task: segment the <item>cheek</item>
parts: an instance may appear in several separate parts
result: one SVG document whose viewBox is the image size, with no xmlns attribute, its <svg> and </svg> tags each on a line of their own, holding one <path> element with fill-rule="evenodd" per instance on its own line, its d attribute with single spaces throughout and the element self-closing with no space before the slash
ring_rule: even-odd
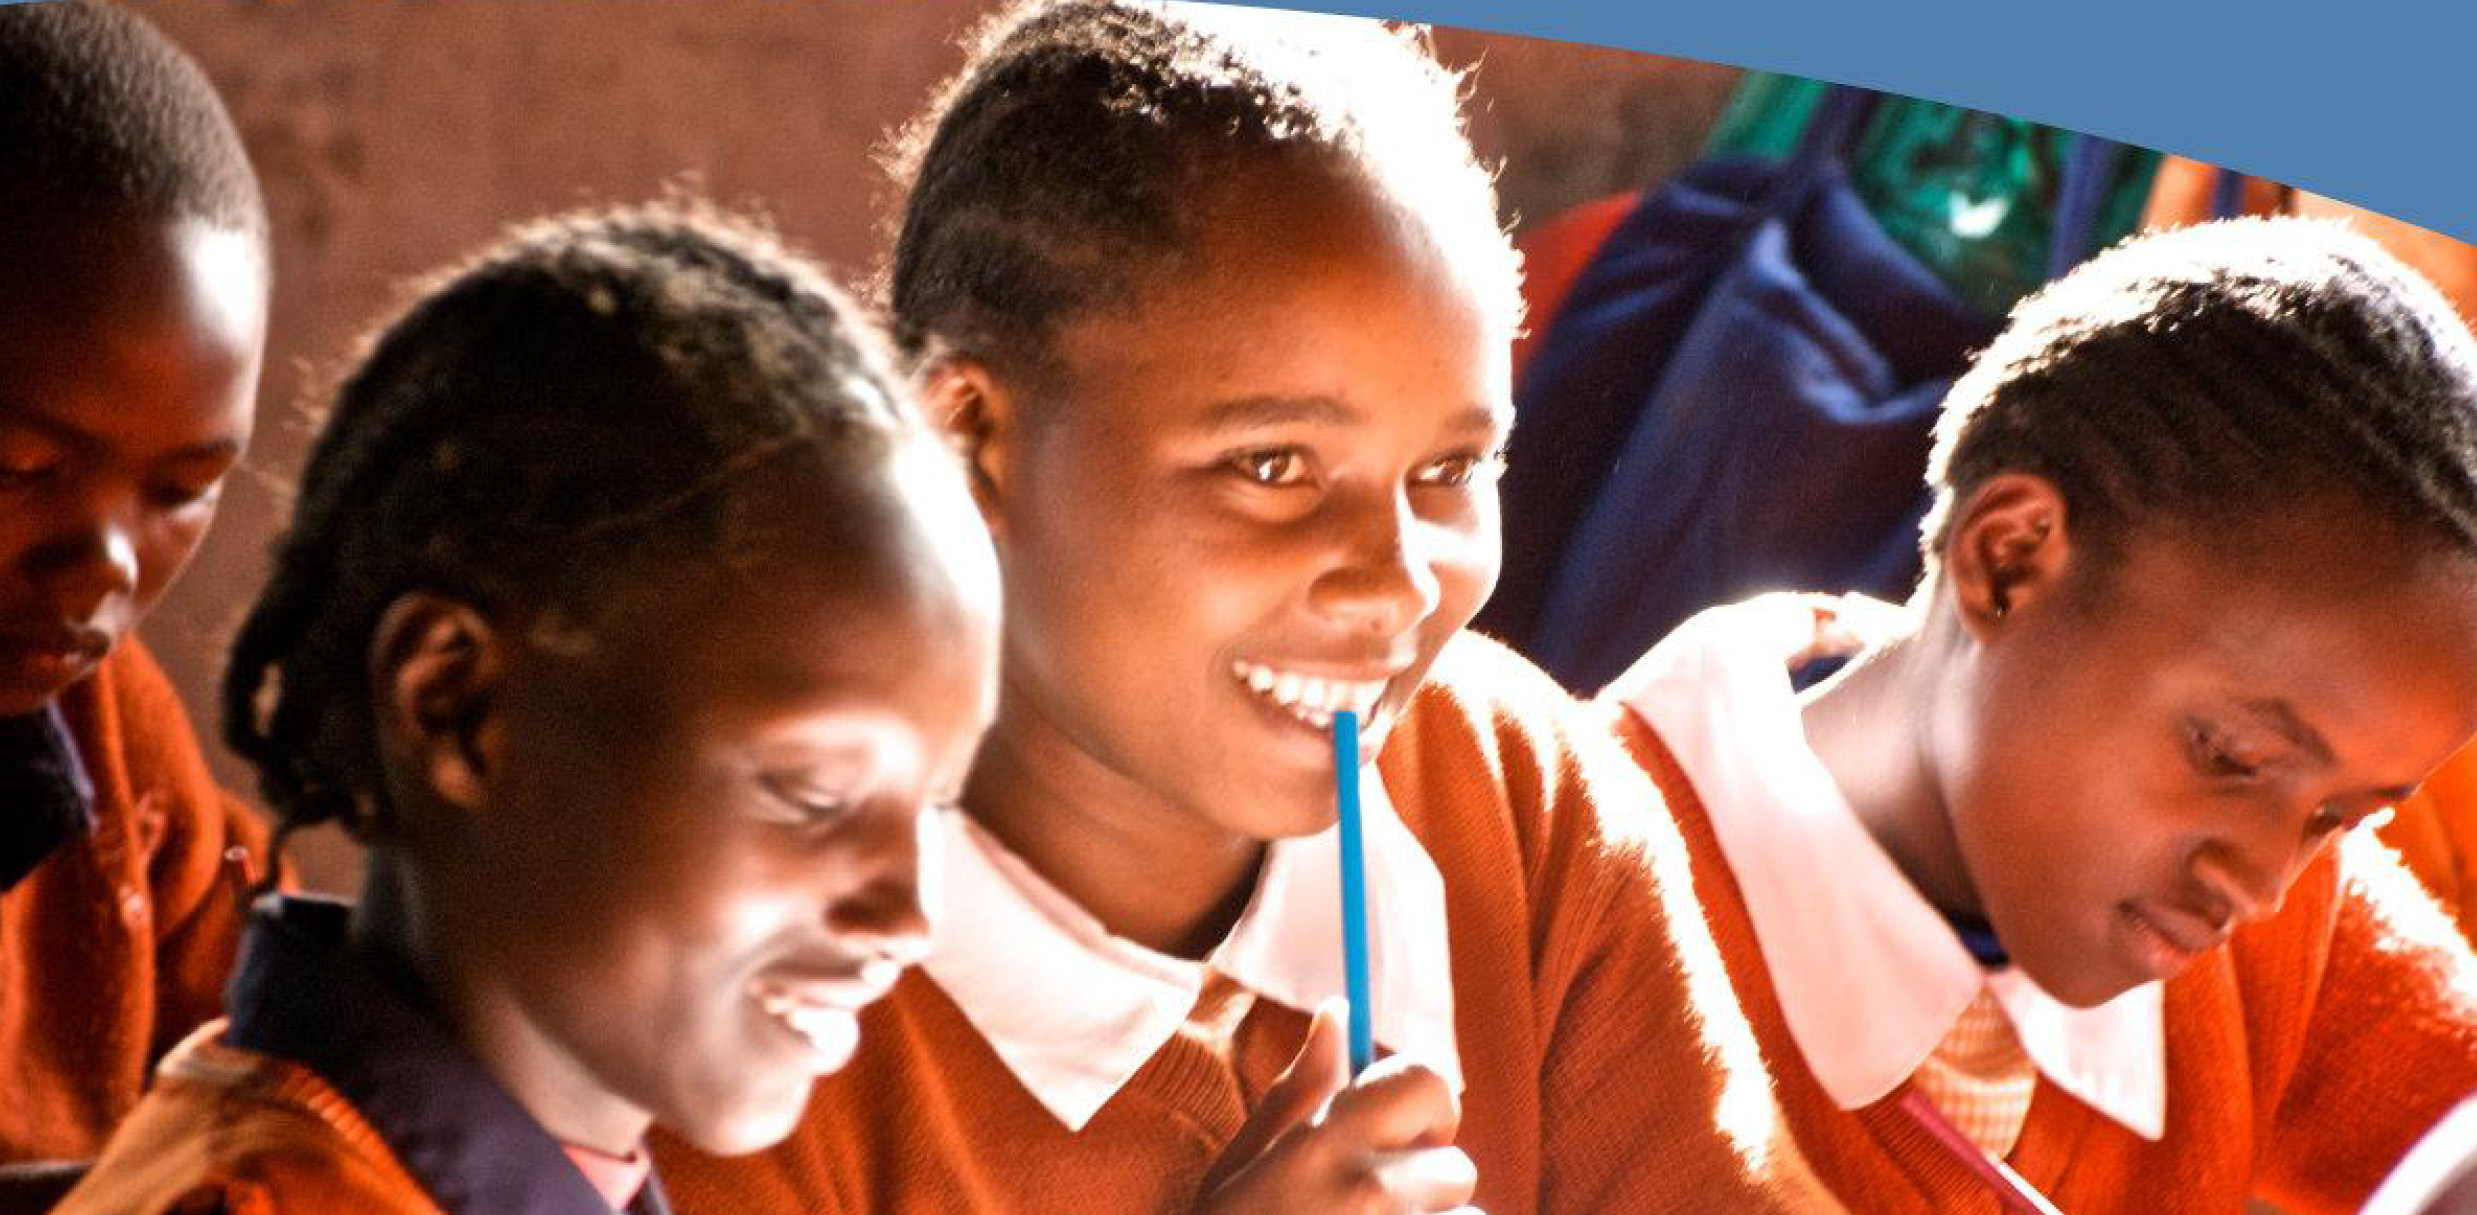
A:
<svg viewBox="0 0 2477 1215">
<path fill-rule="evenodd" d="M 1502 568 L 1501 540 L 1495 498 L 1492 493 L 1474 505 L 1470 518 L 1441 528 L 1432 563 L 1441 590 L 1437 621 L 1447 635 L 1465 626 L 1494 591 Z"/>
<path fill-rule="evenodd" d="M 594 992 L 596 1008 L 628 1007 L 639 1010 L 636 1037 L 738 1032 L 739 1009 L 747 976 L 800 927 L 814 906 L 777 866 L 757 863 L 742 849 L 709 846 L 670 851 L 668 860 L 596 867 L 601 897 L 585 900 L 554 940 L 589 961 L 572 985 Z"/>
<path fill-rule="evenodd" d="M 154 516 L 137 541 L 138 583 L 136 594 L 141 610 L 150 606 L 180 574 L 195 555 L 215 517 L 219 502 L 209 501 Z"/>
<path fill-rule="evenodd" d="M 36 546 L 45 531 L 45 524 L 27 500 L 29 495 L 0 491 L 0 576 L 13 580 L 22 576 L 21 565 L 26 554 Z"/>
</svg>

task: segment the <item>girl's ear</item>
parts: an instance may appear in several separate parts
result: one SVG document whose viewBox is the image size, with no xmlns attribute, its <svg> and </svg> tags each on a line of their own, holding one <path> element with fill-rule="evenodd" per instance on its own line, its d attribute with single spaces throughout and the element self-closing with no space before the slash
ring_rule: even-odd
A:
<svg viewBox="0 0 2477 1215">
<path fill-rule="evenodd" d="M 1016 397 L 984 364 L 968 358 L 950 357 L 935 360 L 920 372 L 919 393 L 926 411 L 964 460 L 973 496 L 994 538 L 1004 540 L 1007 493 L 1019 421 Z"/>
<path fill-rule="evenodd" d="M 482 808 L 499 753 L 499 684 L 507 662 L 504 640 L 486 617 L 465 603 L 423 590 L 399 596 L 383 613 L 373 634 L 369 664 L 380 750 L 390 768 L 405 772 L 431 798 L 468 812 Z"/>
<path fill-rule="evenodd" d="M 2029 473 L 2004 473 L 1990 478 L 1972 494 L 1948 543 L 1944 566 L 1962 623 L 1981 643 L 2005 628 L 2010 621 L 2054 595 L 2068 571 L 2072 551 L 2064 497 L 2051 480 Z"/>
</svg>

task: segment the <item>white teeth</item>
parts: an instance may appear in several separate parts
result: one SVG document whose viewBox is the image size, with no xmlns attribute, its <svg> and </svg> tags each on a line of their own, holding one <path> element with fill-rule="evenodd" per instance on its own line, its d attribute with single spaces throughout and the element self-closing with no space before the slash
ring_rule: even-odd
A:
<svg viewBox="0 0 2477 1215">
<path fill-rule="evenodd" d="M 768 992 L 758 998 L 764 1011 L 805 1039 L 813 1049 L 837 1066 L 851 1055 L 857 1046 L 857 1017 L 848 1010 L 812 1004 L 778 992 Z"/>
<path fill-rule="evenodd" d="M 1356 712 L 1363 720 L 1373 713 L 1387 686 L 1387 681 L 1351 682 L 1280 671 L 1260 664 L 1241 661 L 1232 663 L 1233 676 L 1259 694 L 1268 698 L 1308 725 L 1321 730 L 1329 727 L 1335 713 L 1346 708 Z"/>
<path fill-rule="evenodd" d="M 1322 712 L 1329 712 L 1332 707 L 1332 694 L 1334 687 L 1332 682 L 1312 677 L 1303 677 L 1299 702 L 1302 707 Z"/>
</svg>

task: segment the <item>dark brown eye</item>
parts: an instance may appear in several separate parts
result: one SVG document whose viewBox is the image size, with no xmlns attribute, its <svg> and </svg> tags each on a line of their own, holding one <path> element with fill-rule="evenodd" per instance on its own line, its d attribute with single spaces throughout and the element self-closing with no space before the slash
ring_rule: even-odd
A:
<svg viewBox="0 0 2477 1215">
<path fill-rule="evenodd" d="M 788 826 L 806 826 L 830 823 L 842 817 L 851 805 L 847 799 L 805 786 L 790 778 L 764 778 L 760 782 L 768 796 L 768 806 L 760 815 L 769 821 Z"/>
<path fill-rule="evenodd" d="M 0 441 L 0 489 L 34 484 L 57 469 L 61 463 L 62 453 L 55 445 L 38 440 L 12 437 Z"/>
<path fill-rule="evenodd" d="M 153 487 L 148 492 L 148 498 L 157 507 L 168 510 L 178 510 L 216 497 L 222 482 L 218 479 L 202 485 L 173 482 L 166 482 Z"/>
<path fill-rule="evenodd" d="M 2199 773 L 2208 779 L 2239 782 L 2250 781 L 2261 775 L 2262 759 L 2236 745 L 2212 725 L 2199 719 L 2187 719 L 2185 741 L 2189 760 Z"/>
<path fill-rule="evenodd" d="M 1254 483 L 1271 487 L 1283 487 L 1305 483 L 1308 463 L 1303 453 L 1293 448 L 1268 448 L 1243 452 L 1231 457 L 1230 464 L 1239 475 Z"/>
<path fill-rule="evenodd" d="M 1459 488 L 1468 486 L 1493 472 L 1501 457 L 1476 453 L 1459 453 L 1432 461 L 1415 472 L 1412 478 L 1413 485 L 1436 488 Z"/>
</svg>

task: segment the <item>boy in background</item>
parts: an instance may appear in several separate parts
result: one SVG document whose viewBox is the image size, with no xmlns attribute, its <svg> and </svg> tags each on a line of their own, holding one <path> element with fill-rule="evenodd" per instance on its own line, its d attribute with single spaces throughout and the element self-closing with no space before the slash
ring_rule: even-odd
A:
<svg viewBox="0 0 2477 1215">
<path fill-rule="evenodd" d="M 264 855 L 265 828 L 213 782 L 185 714 L 163 674 L 131 633 L 195 552 L 249 438 L 266 326 L 270 268 L 264 201 L 235 129 L 198 65 L 142 20 L 107 6 L 61 2 L 0 7 L 0 1094 L 0 1209 L 57 1185 L 47 1164 L 90 1157 L 138 1098 L 153 1060 L 218 1009 L 239 934 L 237 877 Z"/>
</svg>

